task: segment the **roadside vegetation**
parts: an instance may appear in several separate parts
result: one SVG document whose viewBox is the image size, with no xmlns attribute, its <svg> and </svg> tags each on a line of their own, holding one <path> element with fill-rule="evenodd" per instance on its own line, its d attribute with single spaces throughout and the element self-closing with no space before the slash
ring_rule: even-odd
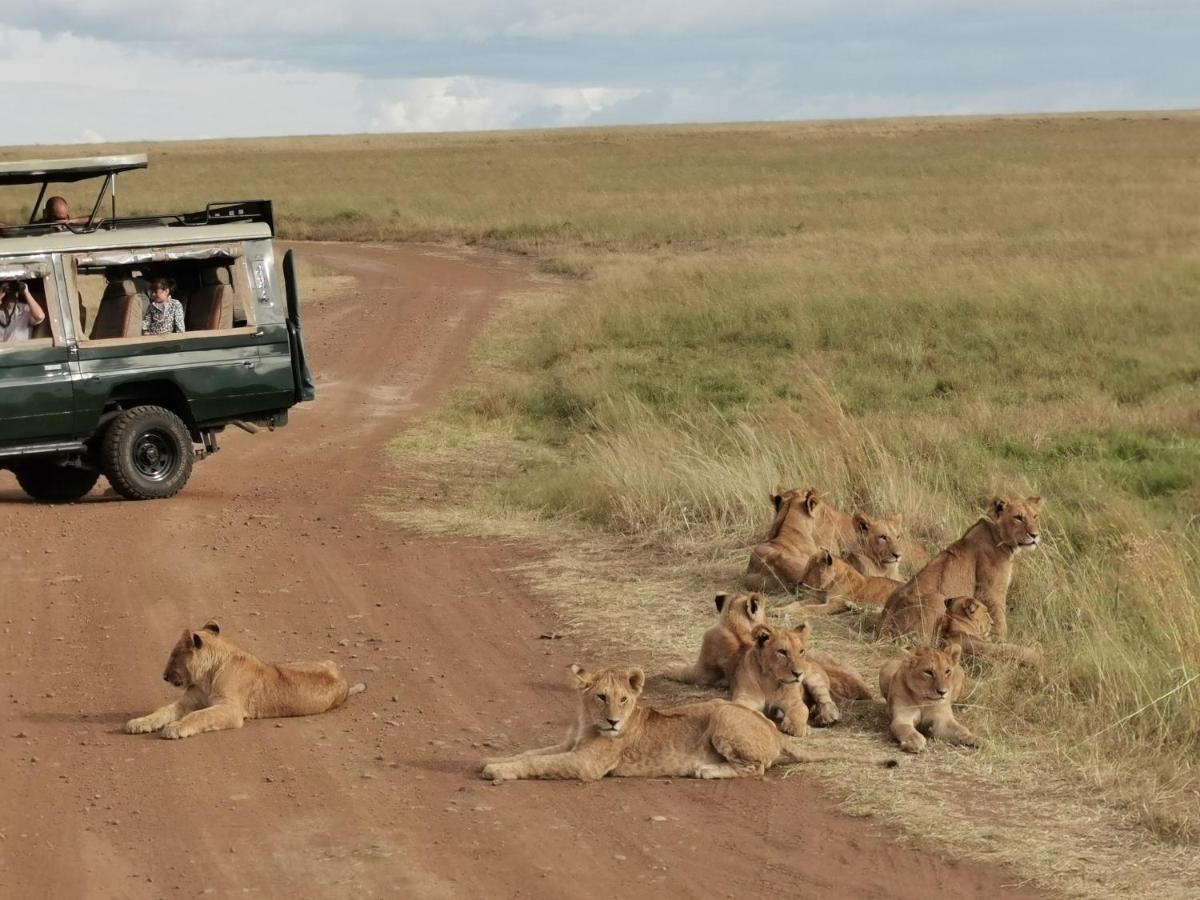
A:
<svg viewBox="0 0 1200 900">
<path fill-rule="evenodd" d="M 630 643 L 681 661 L 692 653 L 709 618 L 711 593 L 735 587 L 749 549 L 770 522 L 769 494 L 777 488 L 817 486 L 844 511 L 904 512 L 908 528 L 932 553 L 962 533 L 993 494 L 1042 494 L 1046 544 L 1017 561 L 1009 639 L 1042 647 L 1048 661 L 1044 680 L 998 664 L 977 669 L 968 722 L 992 738 L 985 777 L 1018 785 L 1034 766 L 1085 792 L 1100 789 L 1147 840 L 1184 849 L 1200 842 L 1200 302 L 1200 183 L 1196 175 L 1197 114 L 627 129 L 521 134 L 339 138 L 170 145 L 155 151 L 150 175 L 129 177 L 126 195 L 137 209 L 195 206 L 200 182 L 221 186 L 212 196 L 275 196 L 289 238 L 454 241 L 532 255 L 556 279 L 545 294 L 518 300 L 480 350 L 481 376 L 426 430 L 401 440 L 402 453 L 440 454 L 446 473 L 487 451 L 490 476 L 450 487 L 468 507 L 458 521 L 545 524 L 635 552 L 656 569 L 649 590 L 671 572 L 696 601 L 658 609 L 664 643 L 637 635 L 653 596 L 592 619 L 628 629 Z M 895 649 L 874 639 L 869 618 L 849 616 L 818 628 L 828 646 L 854 652 L 866 672 Z M 947 751 L 941 764 L 951 774 L 962 754 Z"/>
</svg>

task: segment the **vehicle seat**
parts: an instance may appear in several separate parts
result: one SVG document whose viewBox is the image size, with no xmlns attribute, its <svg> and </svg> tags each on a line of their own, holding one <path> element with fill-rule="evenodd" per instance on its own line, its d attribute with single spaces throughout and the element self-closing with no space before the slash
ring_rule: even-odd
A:
<svg viewBox="0 0 1200 900">
<path fill-rule="evenodd" d="M 125 278 L 108 282 L 100 301 L 90 339 L 96 339 L 140 336 L 143 313 L 143 295 L 136 280 L 131 278 Z"/>
<path fill-rule="evenodd" d="M 185 317 L 186 331 L 214 330 L 231 327 L 232 315 L 230 272 L 226 267 L 203 270 L 201 274 L 202 286 L 192 294 L 188 302 Z"/>
</svg>

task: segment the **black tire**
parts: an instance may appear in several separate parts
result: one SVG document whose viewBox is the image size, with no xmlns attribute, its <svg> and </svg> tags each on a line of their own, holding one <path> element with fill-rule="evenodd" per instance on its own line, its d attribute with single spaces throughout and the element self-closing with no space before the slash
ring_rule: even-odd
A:
<svg viewBox="0 0 1200 900">
<path fill-rule="evenodd" d="M 14 467 L 14 473 L 23 491 L 36 501 L 47 503 L 64 503 L 79 500 L 90 491 L 101 474 L 96 470 L 64 465 L 48 460 L 37 460 L 23 463 Z"/>
<path fill-rule="evenodd" d="M 125 498 L 133 500 L 164 499 L 173 496 L 183 488 L 190 476 L 194 459 L 193 442 L 185 424 L 174 412 L 159 406 L 138 406 L 123 412 L 109 424 L 101 443 L 101 468 L 114 489 Z"/>
</svg>

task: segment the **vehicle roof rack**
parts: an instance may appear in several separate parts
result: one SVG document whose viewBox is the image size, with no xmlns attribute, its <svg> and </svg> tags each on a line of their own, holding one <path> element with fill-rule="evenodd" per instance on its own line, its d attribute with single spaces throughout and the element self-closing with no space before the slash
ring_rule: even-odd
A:
<svg viewBox="0 0 1200 900">
<path fill-rule="evenodd" d="M 0 186 L 31 184 L 72 183 L 98 177 L 105 177 L 119 173 L 148 167 L 148 157 L 144 154 L 132 154 L 95 157 L 0 162 Z"/>
</svg>

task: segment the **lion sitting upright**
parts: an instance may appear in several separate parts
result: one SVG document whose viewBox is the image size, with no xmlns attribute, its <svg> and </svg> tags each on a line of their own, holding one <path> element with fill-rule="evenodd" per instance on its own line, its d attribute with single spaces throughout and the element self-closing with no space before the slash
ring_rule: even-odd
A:
<svg viewBox="0 0 1200 900">
<path fill-rule="evenodd" d="M 347 697 L 365 690 L 365 684 L 348 685 L 332 661 L 317 663 L 265 664 L 220 636 L 218 624 L 209 621 L 200 631 L 184 631 L 169 657 L 163 679 L 186 692 L 182 698 L 147 715 L 126 722 L 125 731 L 132 734 L 159 731 L 164 739 L 186 738 L 202 732 L 242 727 L 245 719 L 312 715 L 330 710 L 343 704 Z"/>
<path fill-rule="evenodd" d="M 790 589 L 798 584 L 809 559 L 823 546 L 837 546 L 837 535 L 844 515 L 830 507 L 821 500 L 815 487 L 806 491 L 790 490 L 771 497 L 776 513 L 767 541 L 758 545 L 753 549 L 744 578 L 745 587 L 755 591 L 781 591 Z"/>
<path fill-rule="evenodd" d="M 569 779 L 594 780 L 605 776 L 632 777 L 688 777 L 717 779 L 759 776 L 777 762 L 809 762 L 848 758 L 834 754 L 814 754 L 802 749 L 799 741 L 780 732 L 761 714 L 729 702 L 716 699 L 662 711 L 638 704 L 646 678 L 641 668 L 612 668 L 593 673 L 573 664 L 572 670 L 580 693 L 579 717 L 566 739 L 559 744 L 485 762 L 481 774 L 495 783 L 520 779 Z"/>
<path fill-rule="evenodd" d="M 872 517 L 860 512 L 848 518 L 839 514 L 837 534 L 843 559 L 863 576 L 901 580 L 900 563 L 906 555 L 913 572 L 927 563 L 929 558 L 920 544 L 904 535 L 903 528 L 903 516 L 899 512 L 889 517 Z"/>
<path fill-rule="evenodd" d="M 707 686 L 715 686 L 730 682 L 742 651 L 752 644 L 752 630 L 766 620 L 766 600 L 758 593 L 730 595 L 722 593 L 713 598 L 720 617 L 717 623 L 708 629 L 704 634 L 698 660 L 695 664 L 666 672 L 664 677 L 681 682 Z"/>
<path fill-rule="evenodd" d="M 1030 497 L 1023 500 L 993 499 L 986 517 L 980 519 L 960 538 L 940 553 L 912 579 L 897 590 L 886 603 L 881 624 L 886 631 L 918 634 L 927 641 L 933 641 L 937 624 L 945 611 L 945 600 L 950 597 L 972 596 L 982 601 L 991 615 L 996 636 L 1003 638 L 1007 632 L 1007 594 L 1017 553 L 1035 548 L 1040 541 L 1039 519 L 1043 506 L 1042 497 Z"/>
<path fill-rule="evenodd" d="M 952 703 L 961 697 L 966 682 L 960 663 L 961 649 L 953 644 L 948 651 L 931 648 L 922 648 L 884 663 L 880 671 L 880 690 L 888 705 L 891 733 L 905 752 L 917 753 L 924 749 L 927 741 L 921 731 L 927 731 L 932 737 L 967 746 L 979 746 L 979 740 L 953 716 Z"/>
</svg>

